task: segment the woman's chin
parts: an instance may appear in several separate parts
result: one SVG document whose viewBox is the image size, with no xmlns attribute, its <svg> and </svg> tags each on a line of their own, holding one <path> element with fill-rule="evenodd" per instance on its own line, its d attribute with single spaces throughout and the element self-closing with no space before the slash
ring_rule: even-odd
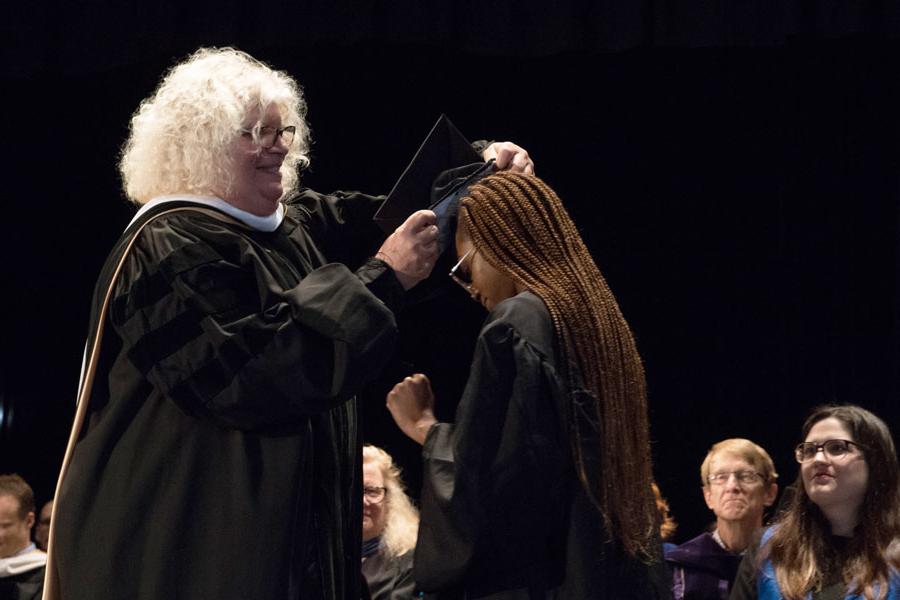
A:
<svg viewBox="0 0 900 600">
<path fill-rule="evenodd" d="M 276 205 L 284 193 L 283 187 L 280 183 L 272 186 L 267 190 L 266 199 L 270 201 Z"/>
</svg>

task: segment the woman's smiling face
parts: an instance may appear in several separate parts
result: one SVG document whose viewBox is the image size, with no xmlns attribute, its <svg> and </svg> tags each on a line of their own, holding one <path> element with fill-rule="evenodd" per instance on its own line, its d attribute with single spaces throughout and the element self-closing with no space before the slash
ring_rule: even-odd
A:
<svg viewBox="0 0 900 600">
<path fill-rule="evenodd" d="M 836 457 L 829 456 L 820 448 L 814 458 L 801 464 L 802 480 L 807 494 L 811 501 L 827 512 L 827 508 L 836 507 L 851 508 L 858 513 L 868 487 L 869 469 L 862 450 L 854 445 L 849 445 L 849 451 L 842 456 Z M 833 416 L 814 423 L 804 441 L 819 444 L 832 439 L 855 441 L 849 430 L 843 422 Z"/>
<path fill-rule="evenodd" d="M 273 213 L 283 192 L 281 166 L 289 149 L 280 136 L 276 136 L 275 143 L 269 148 L 263 148 L 258 145 L 250 134 L 243 133 L 236 138 L 232 148 L 235 177 L 230 192 L 223 194 L 223 199 L 234 206 L 255 215 L 266 216 Z M 282 117 L 278 106 L 270 104 L 263 115 L 261 122 L 262 127 L 277 129 L 282 128 Z M 248 129 L 256 124 L 258 113 L 252 113 L 247 117 Z"/>
</svg>

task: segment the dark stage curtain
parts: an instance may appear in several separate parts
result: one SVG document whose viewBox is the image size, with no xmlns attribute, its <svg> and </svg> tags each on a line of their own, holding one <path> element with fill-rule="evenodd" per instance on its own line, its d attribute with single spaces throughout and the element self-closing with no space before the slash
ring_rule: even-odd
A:
<svg viewBox="0 0 900 600">
<path fill-rule="evenodd" d="M 890 1 L 848 2 L 841 0 L 730 0 L 661 2 L 657 0 L 569 0 L 517 2 L 470 0 L 447 2 L 424 2 L 417 0 L 330 2 L 281 1 L 264 5 L 233 0 L 210 2 L 107 2 L 84 0 L 26 3 L 7 8 L 3 26 L 7 73 L 24 75 L 47 71 L 70 73 L 128 65 L 168 48 L 178 56 L 200 45 L 267 45 L 273 48 L 294 46 L 298 41 L 307 46 L 346 46 L 360 43 L 411 44 L 495 56 L 548 56 L 564 52 L 591 53 L 654 46 L 698 47 L 780 46 L 799 34 L 827 39 L 861 33 L 895 36 L 900 32 L 900 4 Z"/>
<path fill-rule="evenodd" d="M 608 2 L 459 3 L 439 9 L 422 2 L 359 2 L 351 6 L 280 3 L 264 11 L 248 3 L 149 3 L 145 6 L 83 2 L 20 5 L 4 24 L 5 205 L 4 234 L 4 334 L 0 405 L 0 472 L 19 471 L 34 484 L 40 501 L 51 494 L 71 417 L 92 286 L 105 255 L 130 217 L 114 168 L 130 115 L 169 65 L 199 45 L 233 44 L 296 76 L 306 90 L 315 142 L 308 186 L 387 192 L 439 112 L 446 112 L 468 136 L 515 140 L 530 150 L 545 178 L 566 202 L 635 331 L 648 373 L 657 476 L 688 539 L 710 518 L 700 495 L 698 469 L 707 447 L 723 437 L 748 437 L 770 449 L 785 486 L 797 473 L 791 454 L 803 416 L 820 401 L 856 402 L 879 413 L 900 436 L 900 180 L 900 42 L 900 10 L 894 2 Z M 435 380 L 442 418 L 451 419 L 482 313 L 451 285 L 444 296 L 411 306 L 400 317 L 404 329 L 400 360 L 362 399 L 366 438 L 398 454 L 414 492 L 418 488 L 416 448 L 395 431 L 384 408 L 383 393 L 408 369 L 424 371 Z"/>
</svg>

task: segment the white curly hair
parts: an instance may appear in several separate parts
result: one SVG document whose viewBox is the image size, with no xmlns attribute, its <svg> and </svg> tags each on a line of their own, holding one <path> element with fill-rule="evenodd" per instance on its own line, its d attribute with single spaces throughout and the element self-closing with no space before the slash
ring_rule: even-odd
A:
<svg viewBox="0 0 900 600">
<path fill-rule="evenodd" d="M 387 490 L 385 498 L 386 522 L 385 528 L 381 535 L 383 544 L 391 556 L 400 556 L 413 549 L 416 543 L 419 523 L 419 514 L 405 490 L 405 486 L 401 478 L 401 471 L 395 464 L 391 456 L 381 448 L 367 444 L 363 448 L 363 464 L 374 463 L 380 470 Z"/>
<path fill-rule="evenodd" d="M 182 193 L 204 195 L 228 195 L 234 182 L 231 146 L 244 128 L 251 129 L 257 137 L 260 123 L 248 123 L 248 118 L 263 116 L 270 105 L 277 105 L 284 124 L 296 126 L 295 138 L 281 166 L 283 198 L 296 191 L 299 181 L 299 168 L 307 167 L 310 133 L 305 119 L 306 106 L 301 88 L 293 78 L 234 48 L 201 48 L 169 70 L 151 95 L 142 102 L 130 120 L 130 134 L 122 150 L 119 167 L 126 196 L 137 204 L 144 204 L 156 196 Z"/>
</svg>

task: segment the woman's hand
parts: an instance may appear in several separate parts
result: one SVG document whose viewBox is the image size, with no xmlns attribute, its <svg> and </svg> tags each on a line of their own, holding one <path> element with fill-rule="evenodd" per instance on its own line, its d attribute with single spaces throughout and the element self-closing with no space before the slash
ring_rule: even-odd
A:
<svg viewBox="0 0 900 600">
<path fill-rule="evenodd" d="M 415 212 L 385 240 L 375 257 L 382 260 L 390 266 L 406 291 L 429 276 L 439 254 L 439 250 L 437 241 L 438 231 L 435 212 L 428 210 L 420 210 Z"/>
<path fill-rule="evenodd" d="M 482 152 L 482 156 L 485 161 L 492 159 L 496 159 L 496 166 L 498 170 L 507 170 L 513 172 L 519 172 L 529 174 L 534 174 L 534 164 L 527 151 L 514 143 L 507 141 L 503 142 L 495 142 L 491 144 Z"/>
<path fill-rule="evenodd" d="M 437 422 L 433 414 L 434 398 L 429 379 L 423 374 L 419 373 L 407 377 L 395 386 L 386 396 L 387 407 L 399 428 L 411 439 L 422 445 L 431 426 Z"/>
</svg>

